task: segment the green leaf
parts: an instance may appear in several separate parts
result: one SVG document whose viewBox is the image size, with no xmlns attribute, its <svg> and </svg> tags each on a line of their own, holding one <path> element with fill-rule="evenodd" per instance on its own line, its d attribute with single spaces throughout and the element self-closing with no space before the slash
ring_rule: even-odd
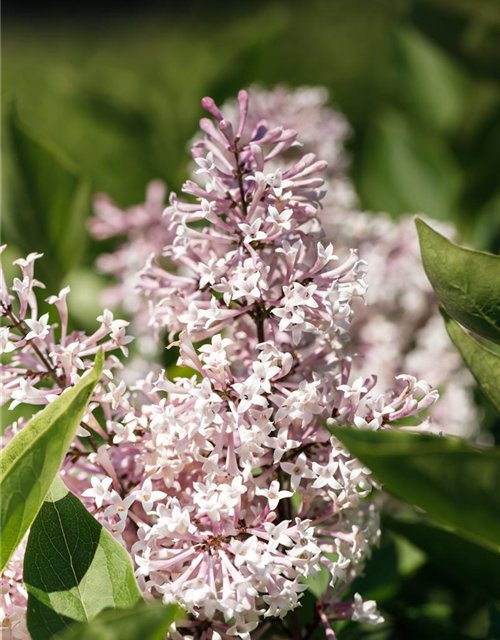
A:
<svg viewBox="0 0 500 640">
<path fill-rule="evenodd" d="M 57 635 L 57 640 L 138 640 L 163 640 L 167 631 L 171 625 L 178 617 L 181 610 L 173 605 L 148 604 L 142 603 L 136 607 L 124 610 L 107 610 L 98 615 L 91 623 L 72 624 L 71 628 Z"/>
<path fill-rule="evenodd" d="M 7 228 L 11 230 L 19 245 L 30 251 L 36 249 L 47 254 L 51 259 L 52 278 L 58 280 L 73 267 L 81 262 L 83 256 L 88 235 L 85 229 L 85 219 L 88 212 L 90 197 L 90 184 L 73 163 L 58 149 L 49 142 L 30 130 L 13 111 L 9 119 L 9 130 L 18 186 L 18 193 L 8 207 Z"/>
<path fill-rule="evenodd" d="M 142 600 L 135 578 L 130 555 L 97 521 L 68 489 L 60 479 L 56 478 L 42 507 L 30 530 L 24 561 L 23 579 L 28 593 L 27 625 L 33 640 L 46 640 L 75 623 L 90 621 L 106 608 L 130 608 Z"/>
<path fill-rule="evenodd" d="M 104 358 L 103 352 L 99 352 L 96 357 L 94 368 L 72 388 L 64 393 L 34 417 L 13 439 L 0 454 L 0 490 L 2 497 L 0 508 L 0 518 L 2 533 L 0 544 L 1 569 L 2 570 L 36 516 L 58 471 L 82 418 L 93 391 L 101 376 Z"/>
<path fill-rule="evenodd" d="M 470 330 L 495 342 L 500 343 L 500 256 L 464 248 L 449 241 L 420 219 L 416 217 L 416 224 L 418 232 L 424 268 L 433 287 L 449 315 Z"/>
<path fill-rule="evenodd" d="M 444 319 L 446 329 L 450 338 L 460 353 L 466 364 L 479 384 L 482 391 L 500 414 L 500 355 L 492 351 L 481 344 L 466 332 L 441 308 L 441 312 Z"/>
<path fill-rule="evenodd" d="M 334 427 L 330 430 L 339 438 L 352 454 L 361 460 L 383 484 L 385 490 L 406 501 L 423 509 L 433 518 L 452 527 L 456 532 L 485 546 L 492 547 L 496 550 L 500 547 L 500 452 L 498 448 L 478 449 L 459 439 L 425 434 L 417 434 L 387 431 L 368 431 Z"/>
<path fill-rule="evenodd" d="M 456 535 L 442 528 L 421 522 L 412 522 L 386 517 L 383 521 L 383 525 L 392 531 L 403 536 L 410 542 L 424 552 L 432 563 L 446 575 L 460 585 L 467 584 L 472 585 L 485 595 L 500 598 L 500 557 L 498 553 Z"/>
</svg>

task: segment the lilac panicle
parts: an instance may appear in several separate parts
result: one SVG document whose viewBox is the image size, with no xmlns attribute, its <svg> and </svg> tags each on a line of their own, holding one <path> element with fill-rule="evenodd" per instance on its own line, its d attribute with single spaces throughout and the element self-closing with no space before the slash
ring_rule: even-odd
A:
<svg viewBox="0 0 500 640">
<path fill-rule="evenodd" d="M 345 600 L 346 588 L 359 573 L 379 536 L 379 516 L 370 495 L 376 484 L 369 471 L 330 434 L 325 424 L 345 424 L 361 429 L 393 429 L 409 417 L 419 426 L 438 394 L 427 382 L 398 370 L 382 388 L 372 371 L 360 373 L 350 336 L 366 295 L 365 264 L 355 249 L 333 248 L 322 225 L 329 211 L 338 211 L 350 199 L 342 143 L 349 130 L 343 119 L 331 113 L 311 89 L 293 102 L 279 89 L 275 97 L 260 92 L 254 101 L 242 90 L 236 105 L 220 109 L 210 97 L 201 102 L 210 117 L 199 121 L 203 135 L 192 143 L 193 173 L 183 186 L 183 198 L 171 193 L 164 208 L 165 186 L 152 182 L 144 204 L 123 212 L 104 196 L 98 196 L 91 231 L 100 238 L 125 235 L 128 241 L 114 254 L 100 257 L 100 266 L 120 279 L 109 300 L 127 306 L 144 351 L 153 349 L 153 339 L 167 333 L 171 349 L 177 350 L 179 365 L 192 369 L 188 377 L 172 377 L 153 366 L 142 377 L 109 352 L 106 371 L 61 471 L 67 484 L 134 558 L 137 579 L 146 597 L 178 603 L 190 614 L 169 632 L 172 639 L 256 640 L 267 630 L 269 618 L 282 617 L 299 606 L 308 581 L 326 572 L 329 585 L 321 599 L 320 618 L 328 637 L 335 637 L 330 623 L 347 619 L 373 624 L 383 621 L 373 601 Z M 59 316 L 58 326 L 38 310 L 33 269 L 37 253 L 18 263 L 22 273 L 10 289 L 2 288 L 4 326 L 0 341 L 6 360 L 3 371 L 7 402 L 43 405 L 72 385 L 90 364 L 96 348 L 127 353 L 127 324 L 105 310 L 93 335 L 68 331 L 67 289 L 48 299 Z M 20 630 L 25 597 L 15 557 L 4 581 L 2 625 Z M 7 438 L 24 425 L 22 421 L 8 429 Z M 335 132 L 337 143 L 328 147 L 326 139 Z M 319 118 L 303 117 L 311 108 Z"/>
</svg>

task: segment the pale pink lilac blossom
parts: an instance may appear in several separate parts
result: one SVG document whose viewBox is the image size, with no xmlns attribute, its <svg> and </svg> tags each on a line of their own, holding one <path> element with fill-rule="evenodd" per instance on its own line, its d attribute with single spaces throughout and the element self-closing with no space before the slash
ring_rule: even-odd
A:
<svg viewBox="0 0 500 640">
<path fill-rule="evenodd" d="M 379 382 L 383 388 L 389 388 L 396 375 L 408 371 L 417 377 L 424 376 L 440 393 L 440 400 L 432 412 L 432 430 L 469 438 L 475 437 L 480 420 L 473 396 L 474 381 L 448 337 L 438 310 L 436 298 L 422 267 L 418 242 L 412 216 L 405 216 L 396 221 L 383 214 L 374 215 L 351 210 L 348 220 L 338 212 L 327 219 L 323 219 L 329 236 L 336 234 L 342 239 L 359 247 L 360 255 L 371 265 L 367 278 L 368 288 L 365 305 L 357 305 L 351 331 L 353 341 L 362 357 L 355 359 L 354 370 L 358 375 L 363 376 L 376 369 Z M 434 223 L 446 235 L 451 236 L 451 230 L 447 225 Z"/>
<path fill-rule="evenodd" d="M 323 175 L 328 165 L 309 150 L 301 157 L 296 130 L 250 121 L 247 92 L 239 93 L 239 115 L 233 126 L 208 97 L 202 104 L 213 118 L 200 121 L 205 137 L 193 145 L 196 175 L 183 186 L 189 202 L 172 194 L 163 218 L 165 245 L 149 252 L 136 286 L 148 303 L 149 324 L 159 334 L 168 330 L 172 348 L 178 350 L 178 364 L 193 370 L 190 378 L 151 372 L 142 379 L 113 374 L 120 361 L 109 355 L 104 379 L 97 389 L 62 471 L 66 484 L 134 557 L 137 578 L 146 597 L 180 603 L 191 615 L 170 633 L 173 639 L 227 640 L 257 636 L 268 618 L 281 617 L 299 606 L 308 577 L 315 578 L 322 568 L 329 573 L 329 587 L 323 598 L 321 621 L 332 638 L 331 622 L 349 618 L 371 623 L 382 621 L 373 601 L 341 601 L 348 585 L 358 575 L 379 535 L 378 513 L 368 498 L 376 484 L 371 475 L 325 428 L 326 422 L 372 429 L 397 428 L 401 419 L 411 418 L 418 424 L 438 395 L 427 383 L 406 374 L 392 384 L 390 392 L 376 391 L 376 375 L 353 376 L 350 335 L 354 302 L 365 297 L 365 264 L 352 249 L 340 260 L 325 237 L 318 214 L 325 195 Z M 126 324 L 105 311 L 93 336 L 67 334 L 65 291 L 52 301 L 60 316 L 60 328 L 41 319 L 34 294 L 33 257 L 21 264 L 24 276 L 13 285 L 19 300 L 15 313 L 8 290 L 1 295 L 13 335 L 2 338 L 13 401 L 45 404 L 77 380 L 98 348 L 127 351 Z M 23 327 L 28 310 L 38 325 Z M 104 425 L 93 414 L 98 406 L 104 411 Z M 115 230 L 123 222 L 118 214 Z M 37 334 L 26 340 L 29 329 Z"/>
<path fill-rule="evenodd" d="M 108 426 L 124 413 L 122 409 L 115 411 L 107 398 L 113 377 L 121 367 L 120 361 L 113 352 L 127 354 L 127 346 L 133 338 L 126 334 L 127 321 L 116 319 L 108 309 L 97 320 L 97 330 L 89 336 L 80 331 L 68 331 L 67 286 L 57 295 L 46 298 L 46 302 L 54 307 L 58 322 L 51 322 L 49 312 L 40 314 L 36 291 L 46 288 L 34 275 L 36 261 L 41 258 L 41 254 L 31 253 L 27 258 L 16 260 L 13 264 L 21 269 L 20 277 L 15 277 L 10 290 L 0 267 L 0 314 L 2 322 L 0 345 L 3 356 L 0 366 L 1 404 L 7 404 L 10 410 L 22 404 L 26 413 L 36 413 L 72 386 L 89 371 L 98 350 L 103 349 L 106 355 L 103 377 L 98 385 L 63 466 L 75 473 L 73 484 L 77 494 L 82 496 L 80 480 L 87 486 L 90 479 L 94 482 L 101 482 L 92 476 L 89 462 L 92 457 L 91 451 L 99 449 L 95 438 L 109 439 Z M 29 639 L 25 618 L 27 602 L 27 594 L 22 581 L 22 565 L 25 542 L 17 549 L 3 573 L 0 597 L 0 614 L 2 638 Z M 19 418 L 4 429 L 1 439 L 2 447 L 26 425 L 26 419 Z M 102 426 L 93 413 L 99 406 L 106 418 L 106 425 Z M 94 471 L 102 476 L 108 472 L 100 464 Z M 102 483 L 109 486 L 113 480 L 104 476 Z M 103 491 L 101 503 L 107 496 Z"/>
<path fill-rule="evenodd" d="M 159 332 L 166 328 L 179 351 L 179 364 L 194 369 L 194 377 L 169 379 L 163 372 L 151 392 L 159 398 L 151 409 L 150 438 L 138 460 L 159 491 L 167 492 L 165 501 L 147 505 L 146 512 L 152 519 L 133 548 L 145 590 L 180 604 L 194 615 L 182 636 L 208 620 L 212 621 L 204 637 L 249 638 L 264 617 L 282 616 L 299 605 L 306 575 L 314 577 L 322 566 L 330 573 L 330 590 L 324 602 L 337 602 L 378 537 L 378 518 L 372 504 L 364 500 L 375 486 L 370 473 L 323 427 L 324 422 L 386 428 L 404 417 L 417 417 L 434 403 L 438 394 L 423 382 L 406 375 L 401 392 L 375 393 L 376 376 L 350 381 L 351 358 L 347 352 L 353 300 L 365 295 L 364 266 L 354 250 L 341 262 L 324 238 L 318 216 L 326 164 L 310 152 L 289 162 L 282 156 L 298 144 L 296 131 L 246 122 L 248 95 L 241 91 L 238 125 L 228 122 L 209 98 L 202 104 L 215 120 L 201 120 L 205 138 L 194 143 L 193 156 L 199 169 L 182 190 L 196 200 L 187 202 L 173 195 L 164 219 L 175 239 L 161 251 L 178 269 L 168 272 L 153 258 L 144 266 L 140 286 L 150 306 L 152 323 Z M 359 603 L 339 608 L 338 619 L 361 612 Z M 290 493 L 297 493 L 298 503 L 291 502 Z M 333 608 L 327 620 L 336 619 Z"/>
<path fill-rule="evenodd" d="M 46 298 L 46 302 L 54 307 L 59 318 L 59 323 L 50 322 L 48 311 L 40 315 L 36 289 L 45 289 L 44 285 L 34 278 L 34 267 L 41 254 L 32 253 L 25 259 L 16 260 L 13 264 L 21 268 L 23 287 L 18 286 L 20 279 L 15 277 L 10 293 L 2 274 L 0 314 L 3 323 L 1 344 L 3 353 L 9 355 L 1 365 L 1 404 L 9 403 L 9 408 L 13 409 L 20 404 L 45 405 L 51 402 L 66 389 L 76 383 L 88 370 L 97 351 L 101 348 L 105 353 L 118 352 L 128 356 L 128 344 L 134 339 L 126 333 L 128 321 L 116 319 L 111 311 L 106 310 L 97 319 L 99 326 L 93 334 L 89 335 L 79 331 L 68 332 L 68 312 L 66 298 L 70 291 L 67 286 L 58 294 Z M 106 360 L 105 375 L 107 384 L 112 385 L 113 371 L 119 368 L 120 363 L 116 355 L 109 355 Z M 105 404 L 105 381 L 97 392 Z"/>
<path fill-rule="evenodd" d="M 428 379 L 440 392 L 440 401 L 432 413 L 432 430 L 466 437 L 475 437 L 479 421 L 478 411 L 473 399 L 474 381 L 448 337 L 437 309 L 437 299 L 423 270 L 417 236 L 412 216 L 408 215 L 395 219 L 386 214 L 360 211 L 354 189 L 345 172 L 348 162 L 344 147 L 350 132 L 340 113 L 328 106 L 328 93 L 322 88 L 302 87 L 294 90 L 278 87 L 267 91 L 257 86 L 251 88 L 252 114 L 269 122 L 271 127 L 281 124 L 284 111 L 287 125 L 301 132 L 302 150 L 312 152 L 328 160 L 333 168 L 327 170 L 326 184 L 327 190 L 319 216 L 329 239 L 333 242 L 340 256 L 345 255 L 348 247 L 353 246 L 358 249 L 360 257 L 368 263 L 366 304 L 358 304 L 350 332 L 357 352 L 362 356 L 354 359 L 353 368 L 358 375 L 364 377 L 376 370 L 381 388 L 389 388 L 398 374 L 405 372 Z M 448 225 L 432 221 L 449 238 L 454 230 Z"/>
<path fill-rule="evenodd" d="M 17 548 L 3 572 L 0 578 L 0 633 L 2 640 L 28 640 L 30 636 L 27 629 L 26 622 L 27 593 L 22 580 L 23 561 L 26 542 L 26 537 Z"/>
<path fill-rule="evenodd" d="M 328 161 L 325 176 L 327 190 L 319 216 L 329 239 L 333 242 L 340 256 L 345 255 L 349 246 L 357 247 L 360 255 L 369 265 L 366 304 L 357 304 L 355 317 L 350 331 L 359 357 L 354 359 L 353 368 L 362 378 L 377 370 L 380 388 L 389 388 L 398 374 L 408 372 L 418 377 L 425 377 L 440 391 L 441 400 L 433 412 L 432 430 L 473 438 L 480 418 L 473 398 L 474 382 L 448 338 L 437 310 L 436 298 L 422 268 L 417 237 L 411 215 L 395 219 L 383 213 L 374 214 L 360 211 L 353 186 L 346 174 L 349 160 L 344 148 L 351 131 L 342 114 L 328 106 L 328 95 L 325 89 L 316 87 L 303 87 L 293 90 L 280 86 L 267 90 L 257 85 L 250 88 L 252 108 L 247 117 L 248 126 L 255 126 L 260 121 L 266 121 L 270 127 L 281 126 L 300 131 L 300 146 L 294 142 L 286 152 L 288 158 L 298 158 L 301 153 L 311 152 Z M 93 230 L 107 224 L 106 237 L 128 232 L 128 239 L 116 253 L 105 259 L 117 267 L 106 270 L 115 274 L 120 282 L 113 291 L 121 292 L 114 302 L 122 306 L 134 305 L 137 311 L 132 314 L 134 331 L 139 332 L 146 357 L 151 351 L 149 318 L 140 295 L 134 288 L 137 284 L 137 263 L 152 253 L 159 253 L 159 243 L 168 244 L 173 230 L 166 225 L 159 206 L 145 233 L 132 221 L 134 208 L 121 213 L 122 225 L 106 221 L 102 208 L 98 205 Z M 223 109 L 230 119 L 235 118 L 240 110 L 237 101 L 230 101 Z M 200 283 L 205 284 L 214 272 L 214 264 L 204 268 Z M 287 226 L 291 213 L 285 209 L 280 214 L 280 224 Z M 274 207 L 269 207 L 268 222 L 278 213 Z M 453 231 L 441 223 L 440 229 L 449 236 Z M 214 205 L 204 200 L 202 204 L 207 210 Z M 135 265 L 129 271 L 122 266 L 127 263 Z M 162 326 L 154 322 L 157 331 Z"/>
</svg>

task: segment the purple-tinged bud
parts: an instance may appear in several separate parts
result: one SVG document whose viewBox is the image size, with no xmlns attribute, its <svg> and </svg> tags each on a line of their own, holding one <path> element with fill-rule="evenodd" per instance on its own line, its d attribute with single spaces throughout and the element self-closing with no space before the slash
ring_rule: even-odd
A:
<svg viewBox="0 0 500 640">
<path fill-rule="evenodd" d="M 366 393 L 367 393 L 373 389 L 377 382 L 378 377 L 374 374 L 372 374 L 365 378 L 363 382 L 363 387 L 366 388 Z M 367 394 L 362 394 L 365 395 Z"/>
<path fill-rule="evenodd" d="M 231 123 L 223 119 L 220 122 L 219 127 L 221 132 L 224 136 L 229 144 L 229 148 L 232 150 L 236 149 L 234 133 Z"/>
<path fill-rule="evenodd" d="M 217 121 L 222 122 L 223 117 L 220 111 L 214 101 L 211 97 L 204 97 L 201 102 L 203 108 L 213 116 Z"/>
<path fill-rule="evenodd" d="M 253 159 L 254 159 L 256 170 L 262 172 L 264 168 L 264 158 L 263 154 L 262 149 L 259 145 L 255 144 L 251 144 L 250 146 Z"/>
<path fill-rule="evenodd" d="M 419 401 L 418 406 L 418 411 L 422 411 L 430 407 L 435 404 L 438 399 L 439 395 L 437 390 L 433 390 L 423 398 L 423 399 Z"/>
<path fill-rule="evenodd" d="M 266 132 L 259 140 L 255 140 L 254 142 L 261 145 L 269 144 L 277 142 L 281 137 L 283 133 L 283 127 L 276 127 Z"/>
<path fill-rule="evenodd" d="M 323 160 L 320 160 L 310 166 L 307 172 L 307 173 L 314 172 L 321 172 L 325 170 L 328 166 L 328 162 Z"/>
<path fill-rule="evenodd" d="M 200 125 L 200 129 L 210 137 L 211 139 L 216 141 L 225 146 L 225 141 L 223 137 L 219 133 L 211 120 L 207 118 L 202 118 L 199 123 Z"/>
<path fill-rule="evenodd" d="M 279 140 L 280 142 L 284 142 L 289 140 L 293 140 L 297 137 L 297 133 L 295 130 L 291 129 L 284 129 L 281 136 Z"/>
<path fill-rule="evenodd" d="M 247 90 L 240 90 L 238 94 L 238 99 L 240 111 L 239 112 L 240 117 L 238 130 L 236 135 L 239 140 L 243 132 L 246 121 L 248 110 L 249 100 L 249 96 Z"/>
<path fill-rule="evenodd" d="M 308 152 L 310 153 L 305 154 L 301 160 L 299 164 L 304 167 L 309 165 L 310 164 L 315 161 L 316 158 L 316 154 L 312 152 Z"/>
<path fill-rule="evenodd" d="M 269 129 L 269 123 L 265 120 L 260 120 L 255 126 L 252 132 L 251 137 L 251 142 L 259 142 L 262 137 L 266 134 Z"/>
</svg>

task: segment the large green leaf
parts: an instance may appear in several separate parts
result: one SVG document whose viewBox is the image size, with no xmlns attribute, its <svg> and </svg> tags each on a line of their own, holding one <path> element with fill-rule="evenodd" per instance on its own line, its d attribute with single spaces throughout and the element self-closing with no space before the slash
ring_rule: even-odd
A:
<svg viewBox="0 0 500 640">
<path fill-rule="evenodd" d="M 386 517 L 383 521 L 383 526 L 398 534 L 402 535 L 410 542 L 424 552 L 432 563 L 451 579 L 461 585 L 465 582 L 470 585 L 474 585 L 477 590 L 488 596 L 500 599 L 500 554 L 463 538 L 442 528 L 421 522 L 407 521 Z"/>
<path fill-rule="evenodd" d="M 388 431 L 371 431 L 334 427 L 331 432 L 342 441 L 352 454 L 361 460 L 383 484 L 384 489 L 404 500 L 423 509 L 433 518 L 452 527 L 456 532 L 481 544 L 498 549 L 500 545 L 500 452 L 498 448 L 478 449 L 459 439 L 425 434 L 417 434 Z"/>
<path fill-rule="evenodd" d="M 449 315 L 469 329 L 488 339 L 500 343 L 500 256 L 464 248 L 452 243 L 417 217 L 416 222 L 419 237 L 423 263 L 427 276 Z"/>
<path fill-rule="evenodd" d="M 101 375 L 104 357 L 103 352 L 98 352 L 94 368 L 71 389 L 64 393 L 34 417 L 13 439 L 0 454 L 0 489 L 2 496 L 0 508 L 0 517 L 2 533 L 0 544 L 2 570 L 36 516 L 58 471 L 83 416 L 89 400 Z"/>
<path fill-rule="evenodd" d="M 462 356 L 465 362 L 479 384 L 482 391 L 493 404 L 500 414 L 500 356 L 481 344 L 461 328 L 459 324 L 452 319 L 444 310 L 441 310 L 447 331 L 450 338 Z"/>
<path fill-rule="evenodd" d="M 135 579 L 130 555 L 97 521 L 68 489 L 60 479 L 56 478 L 42 507 L 30 530 L 24 561 L 23 579 L 28 593 L 27 624 L 33 640 L 47 640 L 75 622 L 86 622 L 91 620 L 105 608 L 130 608 L 142 599 Z"/>
<path fill-rule="evenodd" d="M 168 629 L 178 616 L 180 611 L 178 607 L 173 605 L 147 604 L 142 603 L 135 608 L 123 610 L 107 610 L 98 615 L 92 622 L 72 625 L 71 628 L 57 635 L 57 640 L 138 640 L 163 640 Z"/>
<path fill-rule="evenodd" d="M 13 178 L 17 186 L 17 194 L 9 189 L 11 199 L 8 203 L 6 220 L 8 235 L 14 239 L 18 245 L 27 251 L 37 250 L 50 255 L 53 280 L 58 280 L 74 266 L 80 262 L 84 254 L 87 237 L 85 221 L 89 208 L 90 196 L 90 184 L 70 159 L 49 142 L 30 130 L 13 111 L 9 119 L 9 130 L 14 166 Z"/>
</svg>

